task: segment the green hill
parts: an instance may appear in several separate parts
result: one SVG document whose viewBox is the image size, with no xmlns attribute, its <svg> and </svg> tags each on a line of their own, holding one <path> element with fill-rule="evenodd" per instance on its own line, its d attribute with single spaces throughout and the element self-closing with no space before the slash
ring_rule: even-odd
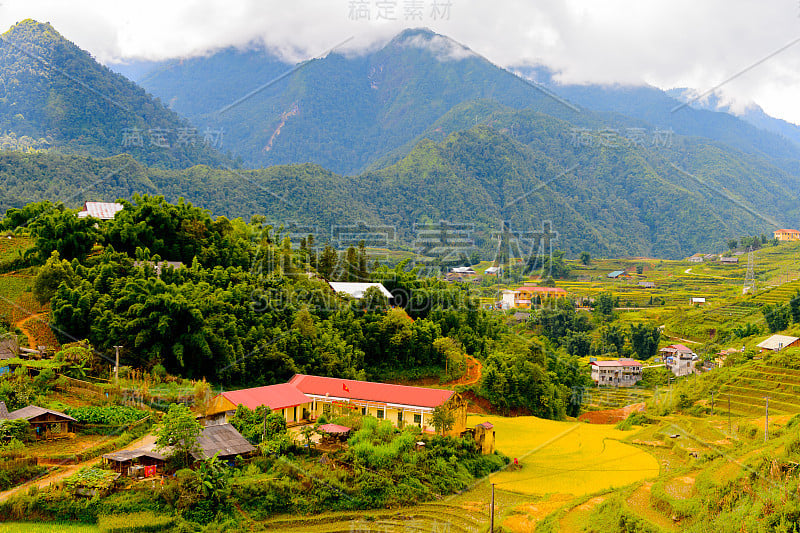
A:
<svg viewBox="0 0 800 533">
<path fill-rule="evenodd" d="M 51 149 L 61 152 L 104 157 L 129 152 L 137 159 L 150 165 L 178 168 L 200 163 L 211 164 L 225 164 L 227 159 L 218 153 L 187 121 L 165 107 L 141 88 L 96 62 L 89 54 L 64 38 L 49 24 L 26 19 L 9 29 L 0 40 L 0 144 L 4 149 L 37 150 Z"/>
</svg>

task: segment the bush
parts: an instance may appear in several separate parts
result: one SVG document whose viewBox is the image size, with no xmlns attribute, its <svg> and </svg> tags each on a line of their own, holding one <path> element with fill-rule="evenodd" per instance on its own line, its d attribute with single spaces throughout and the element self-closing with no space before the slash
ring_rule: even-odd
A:
<svg viewBox="0 0 800 533">
<path fill-rule="evenodd" d="M 643 413 L 638 411 L 630 413 L 626 419 L 620 422 L 616 426 L 616 428 L 622 430 L 629 430 L 635 425 L 641 426 L 651 424 L 653 420 Z"/>
<path fill-rule="evenodd" d="M 100 516 L 98 522 L 98 526 L 101 532 L 108 533 L 147 532 L 155 532 L 164 530 L 172 526 L 175 521 L 175 517 L 166 515 L 161 515 L 148 511 L 118 515 Z"/>
</svg>

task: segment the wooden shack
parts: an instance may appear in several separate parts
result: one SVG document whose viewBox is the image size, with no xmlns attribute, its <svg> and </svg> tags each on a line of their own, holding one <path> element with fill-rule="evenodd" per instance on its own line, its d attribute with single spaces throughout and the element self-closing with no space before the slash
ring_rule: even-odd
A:
<svg viewBox="0 0 800 533">
<path fill-rule="evenodd" d="M 192 456 L 197 460 L 203 460 L 211 458 L 217 455 L 218 458 L 224 460 L 233 460 L 237 456 L 246 456 L 254 452 L 257 449 L 249 442 L 230 424 L 219 424 L 221 425 L 206 426 L 198 437 L 196 450 L 192 452 Z"/>
<path fill-rule="evenodd" d="M 114 471 L 132 478 L 137 478 L 149 477 L 163 472 L 166 462 L 166 458 L 158 452 L 141 449 L 123 450 L 103 455 L 102 458 L 106 464 L 109 464 Z"/>
<path fill-rule="evenodd" d="M 8 419 L 24 419 L 28 421 L 37 439 L 44 439 L 63 438 L 68 437 L 75 419 L 63 413 L 33 405 L 28 406 L 8 413 Z"/>
</svg>

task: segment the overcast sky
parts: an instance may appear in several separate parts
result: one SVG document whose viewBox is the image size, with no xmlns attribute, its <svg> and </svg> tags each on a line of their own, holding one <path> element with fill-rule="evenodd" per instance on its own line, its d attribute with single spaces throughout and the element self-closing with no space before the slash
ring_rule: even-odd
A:
<svg viewBox="0 0 800 533">
<path fill-rule="evenodd" d="M 364 49 L 384 41 L 406 27 L 426 27 L 455 39 L 500 65 L 543 64 L 559 72 L 561 81 L 571 83 L 648 83 L 662 88 L 691 87 L 702 93 L 723 83 L 718 95 L 740 107 L 752 100 L 772 115 L 800 124 L 800 42 L 787 46 L 800 38 L 800 3 L 796 0 L 600 0 L 285 0 L 280 2 L 268 0 L 48 0 L 0 0 L 0 22 L 4 28 L 28 17 L 52 24 L 60 33 L 107 64 L 132 58 L 161 59 L 202 54 L 216 48 L 262 42 L 288 59 L 300 60 L 315 56 L 347 38 L 350 49 Z"/>
</svg>

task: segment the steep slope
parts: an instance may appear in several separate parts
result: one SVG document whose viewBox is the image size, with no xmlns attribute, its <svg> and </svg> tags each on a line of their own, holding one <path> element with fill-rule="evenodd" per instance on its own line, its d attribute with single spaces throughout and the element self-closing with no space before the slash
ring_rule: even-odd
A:
<svg viewBox="0 0 800 533">
<path fill-rule="evenodd" d="M 220 164 L 227 160 L 190 131 L 190 124 L 146 94 L 144 90 L 98 63 L 87 53 L 65 39 L 48 24 L 25 20 L 12 27 L 0 40 L 0 131 L 4 132 L 0 142 L 5 149 L 53 149 L 61 152 L 105 156 L 128 152 L 142 162 L 170 167 L 184 167 L 200 163 Z"/>
<path fill-rule="evenodd" d="M 576 118 L 578 109 L 547 96 L 543 91 L 481 58 L 462 45 L 427 30 L 406 30 L 380 49 L 360 55 L 346 55 L 335 52 L 297 66 L 291 74 L 281 79 L 291 68 L 263 51 L 254 50 L 243 52 L 224 50 L 210 56 L 173 63 L 143 78 L 141 82 L 145 88 L 197 123 L 214 125 L 225 130 L 226 140 L 248 165 L 257 166 L 311 161 L 340 173 L 357 173 L 382 156 L 413 139 L 454 106 L 465 101 L 487 97 L 518 108 L 530 107 L 564 118 Z"/>
<path fill-rule="evenodd" d="M 227 171 L 202 165 L 179 171 L 144 167 L 138 164 L 119 170 L 125 160 L 65 159 L 61 164 L 70 170 L 63 171 L 45 154 L 8 154 L 0 162 L 0 179 L 15 201 L 0 196 L 1 208 L 19 204 L 20 198 L 63 200 L 67 191 L 75 191 L 72 206 L 92 197 L 92 180 L 104 183 L 119 197 L 141 192 L 164 194 L 170 201 L 182 197 L 219 215 L 248 218 L 256 213 L 277 226 L 306 226 L 300 233 L 314 233 L 316 242 L 335 240 L 336 227 L 360 222 L 392 226 L 396 231 L 393 247 L 415 247 L 420 225 L 443 222 L 464 224 L 486 258 L 496 251 L 500 232 L 540 232 L 548 224 L 559 236 L 553 245 L 573 255 L 585 250 L 597 256 L 652 256 L 678 259 L 700 250 L 725 250 L 728 238 L 771 232 L 777 226 L 794 226 L 800 222 L 797 196 L 783 184 L 797 181 L 765 160 L 735 151 L 720 143 L 676 136 L 671 146 L 576 144 L 571 124 L 534 111 L 498 109 L 487 116 L 484 124 L 450 134 L 440 141 L 422 140 L 409 154 L 388 167 L 348 178 L 312 164 L 277 166 L 259 170 Z M 529 255 L 532 243 L 505 236 L 503 241 L 512 256 Z M 52 176 L 62 175 L 54 188 Z"/>
</svg>

